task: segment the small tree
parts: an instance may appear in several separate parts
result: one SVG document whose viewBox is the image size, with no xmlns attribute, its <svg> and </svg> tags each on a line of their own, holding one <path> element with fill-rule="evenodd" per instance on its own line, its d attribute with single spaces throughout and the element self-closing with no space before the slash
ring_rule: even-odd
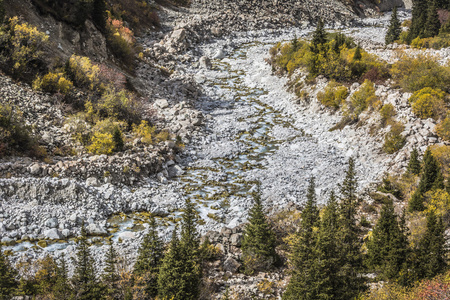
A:
<svg viewBox="0 0 450 300">
<path fill-rule="evenodd" d="M 116 126 L 114 129 L 112 137 L 112 139 L 114 143 L 114 151 L 118 152 L 123 151 L 124 147 L 124 142 L 122 137 L 122 133 L 120 129 Z"/>
<path fill-rule="evenodd" d="M 175 227 L 173 232 L 171 241 L 166 254 L 162 260 L 161 266 L 159 270 L 158 281 L 158 295 L 163 299 L 184 299 L 184 293 L 183 288 L 185 284 L 184 276 L 182 276 L 183 272 L 184 272 L 182 259 L 180 251 L 179 240 L 177 236 L 177 227 Z"/>
<path fill-rule="evenodd" d="M 68 277 L 68 272 L 67 268 L 65 255 L 63 254 L 58 264 L 57 273 L 57 278 L 56 283 L 53 289 L 54 294 L 57 299 L 65 300 L 70 298 L 73 292 Z"/>
<path fill-rule="evenodd" d="M 103 295 L 103 289 L 98 280 L 96 276 L 96 272 L 94 266 L 94 261 L 91 255 L 88 244 L 86 231 L 83 223 L 81 230 L 81 235 L 78 240 L 76 258 L 74 262 L 75 267 L 74 274 L 72 280 L 75 287 L 76 297 L 78 299 L 88 300 L 93 299 L 102 299 Z"/>
<path fill-rule="evenodd" d="M 348 169 L 341 188 L 340 219 L 340 239 L 342 243 L 341 258 L 342 290 L 344 299 L 351 299 L 357 295 L 366 288 L 363 277 L 359 276 L 359 272 L 362 270 L 362 256 L 360 250 L 362 245 L 359 237 L 360 229 L 356 222 L 356 215 L 357 197 L 356 193 L 358 184 L 356 174 L 354 159 L 350 157 Z"/>
<path fill-rule="evenodd" d="M 361 48 L 359 44 L 358 44 L 355 50 L 355 52 L 353 58 L 354 61 L 358 61 L 362 59 Z"/>
<path fill-rule="evenodd" d="M 407 171 L 412 174 L 416 175 L 420 175 L 421 165 L 419 158 L 419 154 L 417 148 L 414 147 L 412 151 L 411 150 L 410 159 L 407 167 Z"/>
<path fill-rule="evenodd" d="M 407 260 L 408 252 L 408 242 L 407 237 L 403 231 L 396 215 L 394 211 L 394 207 L 392 201 L 388 201 L 388 203 L 384 204 L 379 218 L 372 232 L 372 236 L 370 240 L 367 244 L 368 251 L 367 258 L 368 265 L 374 270 L 378 272 L 381 279 L 388 279 L 390 280 L 398 278 L 403 267 Z"/>
<path fill-rule="evenodd" d="M 295 240 L 290 258 L 292 266 L 292 277 L 284 294 L 282 299 L 317 299 L 319 290 L 317 287 L 317 279 L 321 272 L 321 266 L 316 247 L 317 241 L 317 228 L 319 224 L 319 215 L 315 192 L 315 179 L 311 178 L 309 182 L 306 205 L 302 212 L 301 226 L 295 237 Z"/>
<path fill-rule="evenodd" d="M 9 299 L 13 294 L 13 293 L 17 287 L 17 283 L 15 279 L 16 273 L 3 253 L 1 246 L 0 247 L 0 299 Z"/>
<path fill-rule="evenodd" d="M 106 265 L 103 272 L 103 280 L 107 288 L 107 293 L 113 300 L 117 296 L 118 288 L 118 283 L 119 277 L 117 273 L 117 267 L 116 269 L 117 259 L 117 254 L 112 241 L 110 241 L 108 251 L 106 257 Z"/>
<path fill-rule="evenodd" d="M 153 297 L 157 295 L 158 289 L 158 276 L 161 263 L 164 253 L 164 247 L 163 243 L 158 234 L 157 229 L 156 222 L 153 216 L 150 221 L 150 225 L 149 230 L 147 234 L 144 238 L 139 250 L 137 259 L 136 263 L 134 267 L 134 274 L 142 276 L 146 279 L 146 291 L 149 296 Z"/>
<path fill-rule="evenodd" d="M 319 51 L 319 47 L 324 44 L 326 43 L 326 32 L 324 28 L 324 23 L 322 19 L 319 19 L 315 32 L 314 31 L 313 36 L 311 44 L 311 51 L 315 53 L 318 53 Z"/>
<path fill-rule="evenodd" d="M 425 25 L 423 36 L 424 37 L 433 37 L 439 34 L 439 32 L 441 25 L 437 11 L 438 10 L 436 2 L 436 0 L 432 0 L 430 5 L 429 5 L 427 13 L 427 19 Z"/>
<path fill-rule="evenodd" d="M 394 7 L 391 17 L 389 26 L 385 37 L 385 41 L 386 45 L 389 44 L 393 43 L 400 38 L 400 35 L 402 31 L 401 26 L 401 24 L 398 18 L 397 9 L 397 7 Z"/>
<path fill-rule="evenodd" d="M 251 273 L 269 269 L 277 262 L 277 255 L 275 251 L 276 242 L 275 235 L 269 224 L 263 211 L 263 207 L 260 193 L 259 191 L 253 193 L 254 204 L 249 213 L 248 223 L 245 228 L 243 236 L 242 248 L 243 254 L 244 266 L 247 272 Z"/>
</svg>

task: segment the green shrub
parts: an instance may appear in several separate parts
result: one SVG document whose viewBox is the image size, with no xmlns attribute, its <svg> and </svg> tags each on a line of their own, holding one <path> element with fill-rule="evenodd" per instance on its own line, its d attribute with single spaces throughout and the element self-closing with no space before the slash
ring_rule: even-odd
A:
<svg viewBox="0 0 450 300">
<path fill-rule="evenodd" d="M 37 77 L 33 84 L 33 89 L 51 93 L 60 93 L 66 95 L 70 93 L 73 87 L 73 82 L 65 78 L 63 73 L 54 73 L 50 72 L 42 77 Z"/>
<path fill-rule="evenodd" d="M 418 116 L 423 119 L 432 118 L 437 119 L 444 113 L 443 109 L 445 106 L 444 99 L 445 93 L 438 89 L 434 89 L 427 87 L 415 92 L 409 99 L 409 101 L 412 105 L 412 109 L 414 113 Z"/>
<path fill-rule="evenodd" d="M 30 127 L 26 125 L 22 113 L 17 108 L 7 105 L 0 104 L 0 157 L 7 155 L 18 154 L 22 153 L 27 154 L 32 154 L 33 149 L 41 151 L 38 147 L 36 139 L 33 135 Z"/>
<path fill-rule="evenodd" d="M 375 94 L 375 88 L 373 83 L 367 80 L 366 80 L 357 91 L 352 94 L 349 101 L 345 103 L 344 110 L 344 115 L 348 116 L 354 120 L 358 119 L 359 115 L 369 107 L 376 107 L 378 99 Z"/>
<path fill-rule="evenodd" d="M 435 89 L 447 90 L 450 85 L 450 68 L 448 67 L 442 66 L 433 58 L 422 56 L 416 58 L 412 58 L 406 55 L 402 55 L 397 62 L 393 64 L 391 71 L 392 76 L 397 83 L 406 91 L 411 92 L 415 92 L 427 87 Z"/>
<path fill-rule="evenodd" d="M 393 154 L 399 150 L 405 145 L 406 141 L 405 137 L 400 134 L 404 131 L 404 125 L 400 123 L 394 123 L 391 128 L 390 132 L 386 134 L 384 143 L 383 148 L 384 151 L 389 154 Z"/>
<path fill-rule="evenodd" d="M 148 121 L 141 121 L 140 125 L 134 125 L 133 127 L 133 131 L 134 135 L 140 138 L 142 142 L 148 144 L 152 144 L 153 142 L 153 135 L 156 129 L 157 128 L 149 126 Z"/>
<path fill-rule="evenodd" d="M 37 28 L 26 23 L 20 23 L 18 17 L 14 17 L 9 20 L 8 25 L 0 27 L 0 50 L 2 54 L 2 58 L 3 68 L 6 72 L 10 73 L 16 77 L 29 81 L 30 77 L 33 78 L 30 74 L 36 73 L 42 67 L 43 49 L 48 40 L 48 36 L 44 33 L 40 32 Z"/>
<path fill-rule="evenodd" d="M 441 137 L 443 140 L 450 141 L 450 115 L 447 115 L 446 118 L 439 123 L 436 128 L 436 131 L 439 137 Z"/>
<path fill-rule="evenodd" d="M 97 112 L 101 118 L 113 118 L 125 121 L 130 125 L 134 123 L 139 123 L 141 119 L 141 115 L 142 111 L 141 104 L 135 97 L 134 95 L 124 90 L 117 91 L 112 87 L 108 87 L 100 99 L 96 107 Z"/>
<path fill-rule="evenodd" d="M 340 107 L 347 97 L 349 93 L 348 89 L 344 86 L 339 84 L 333 80 L 328 83 L 328 84 L 325 89 L 324 92 L 319 92 L 317 95 L 318 100 L 324 105 L 328 107 L 331 107 L 337 109 Z"/>
<path fill-rule="evenodd" d="M 100 69 L 97 65 L 93 64 L 89 58 L 87 57 L 72 55 L 66 65 L 66 72 L 71 78 L 75 85 L 82 88 L 87 88 L 91 90 L 95 90 L 99 88 L 99 75 Z"/>
<path fill-rule="evenodd" d="M 396 114 L 395 106 L 389 103 L 384 105 L 383 106 L 380 111 L 381 119 L 381 126 L 386 126 L 394 115 Z"/>
</svg>

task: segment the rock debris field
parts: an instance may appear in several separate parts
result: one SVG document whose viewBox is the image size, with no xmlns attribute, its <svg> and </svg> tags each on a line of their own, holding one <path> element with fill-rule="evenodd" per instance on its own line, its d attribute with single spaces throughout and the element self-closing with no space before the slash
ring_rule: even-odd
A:
<svg viewBox="0 0 450 300">
<path fill-rule="evenodd" d="M 215 57 L 210 64 L 205 57 L 201 67 L 186 65 L 184 70 L 202 87 L 203 93 L 194 107 L 204 114 L 204 127 L 201 134 L 195 135 L 177 161 L 176 179 L 162 183 L 156 177 L 148 178 L 145 183 L 135 187 L 110 183 L 93 185 L 68 179 L 3 179 L 0 183 L 2 191 L 0 234 L 3 242 L 10 243 L 9 249 L 13 250 L 13 259 L 25 258 L 36 259 L 50 252 L 57 257 L 64 253 L 69 257 L 74 256 L 76 244 L 73 239 L 78 233 L 83 219 L 94 243 L 91 248 L 94 255 L 102 258 L 107 248 L 104 237 L 112 235 L 114 241 L 120 243 L 119 252 L 133 259 L 145 231 L 150 213 L 158 216 L 162 236 L 168 238 L 175 222 L 179 219 L 184 197 L 188 197 L 197 203 L 201 219 L 200 233 L 204 234 L 210 230 L 219 230 L 225 226 L 232 228 L 244 223 L 252 203 L 251 192 L 261 183 L 262 199 L 271 214 L 293 207 L 300 207 L 304 203 L 307 183 L 310 177 L 315 176 L 319 201 L 325 202 L 330 192 L 337 189 L 343 178 L 350 156 L 355 159 L 361 193 L 379 180 L 393 165 L 394 156 L 388 156 L 381 151 L 381 143 L 368 134 L 365 129 L 348 126 L 341 130 L 328 131 L 342 119 L 340 114 L 326 111 L 314 100 L 309 103 L 298 103 L 294 95 L 286 91 L 287 79 L 272 75 L 271 67 L 265 60 L 269 55 L 269 48 L 277 42 L 305 36 L 312 31 L 308 29 L 293 29 L 283 32 L 268 30 L 235 35 L 234 40 L 222 39 L 199 47 L 206 57 Z M 399 166 L 403 168 L 405 159 L 398 159 Z M 319 88 L 327 82 L 317 81 Z M 170 168 L 176 162 L 167 162 Z M 8 188 L 14 196 L 8 197 Z M 35 194 L 27 194 L 30 189 Z"/>
</svg>

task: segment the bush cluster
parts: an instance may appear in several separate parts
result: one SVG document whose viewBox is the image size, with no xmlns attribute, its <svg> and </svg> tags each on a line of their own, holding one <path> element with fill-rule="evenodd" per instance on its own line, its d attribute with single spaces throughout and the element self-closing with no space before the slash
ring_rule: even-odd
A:
<svg viewBox="0 0 450 300">
<path fill-rule="evenodd" d="M 349 93 L 348 88 L 332 80 L 328 84 L 325 89 L 324 92 L 319 92 L 317 95 L 317 99 L 324 105 L 332 108 L 337 109 L 343 104 L 347 97 Z"/>
<path fill-rule="evenodd" d="M 379 108 L 379 103 L 378 99 L 375 94 L 375 88 L 373 83 L 367 80 L 366 80 L 357 91 L 354 92 L 350 97 L 349 101 L 345 102 L 343 109 L 344 115 L 354 120 L 357 120 L 360 114 L 368 108 Z"/>
<path fill-rule="evenodd" d="M 404 54 L 400 56 L 398 61 L 392 65 L 391 73 L 393 78 L 399 85 L 403 89 L 408 92 L 415 92 L 427 87 L 435 89 L 448 90 L 450 85 L 450 68 L 439 64 L 434 57 L 421 56 L 414 58 Z"/>
<path fill-rule="evenodd" d="M 37 138 L 32 132 L 30 126 L 26 125 L 22 114 L 20 110 L 13 106 L 0 104 L 0 158 L 7 155 L 24 154 L 28 154 L 34 156 L 45 156 L 45 151 L 41 148 L 39 146 L 37 142 Z"/>
<path fill-rule="evenodd" d="M 383 146 L 383 150 L 388 154 L 392 154 L 403 148 L 406 142 L 406 138 L 400 134 L 404 131 L 404 125 L 400 123 L 396 122 L 396 123 L 392 124 L 390 132 L 386 134 Z"/>
<path fill-rule="evenodd" d="M 42 91 L 50 93 L 60 93 L 64 95 L 68 95 L 73 89 L 73 84 L 71 80 L 67 79 L 63 73 L 56 73 L 50 72 L 42 77 L 38 76 L 33 82 L 33 89 Z"/>
<path fill-rule="evenodd" d="M 270 50 L 272 64 L 276 67 L 290 74 L 299 68 L 304 68 L 309 72 L 309 76 L 313 78 L 319 75 L 323 75 L 331 79 L 342 82 L 343 81 L 360 80 L 370 71 L 370 76 L 374 80 L 385 80 L 389 75 L 386 63 L 378 60 L 376 56 L 368 53 L 357 45 L 356 47 L 352 40 L 342 34 L 327 34 L 327 40 L 322 44 L 316 45 L 300 40 L 294 42 L 283 44 L 279 43 Z"/>
<path fill-rule="evenodd" d="M 414 113 L 423 119 L 431 118 L 438 119 L 444 113 L 443 108 L 445 108 L 445 103 L 444 101 L 445 93 L 439 89 L 435 89 L 427 87 L 415 92 L 409 99 Z"/>
<path fill-rule="evenodd" d="M 48 41 L 48 36 L 40 31 L 35 27 L 24 22 L 20 22 L 18 17 L 13 17 L 7 21 L 4 25 L 0 27 L 0 63 L 2 68 L 6 73 L 10 74 L 16 78 L 28 82 L 39 72 L 43 69 L 45 65 L 43 61 L 43 47 Z"/>
</svg>

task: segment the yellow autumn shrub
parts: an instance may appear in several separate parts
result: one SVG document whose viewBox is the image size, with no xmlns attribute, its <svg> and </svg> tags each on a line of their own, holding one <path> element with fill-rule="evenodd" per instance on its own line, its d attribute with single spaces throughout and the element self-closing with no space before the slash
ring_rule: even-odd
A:
<svg viewBox="0 0 450 300">
<path fill-rule="evenodd" d="M 99 88 L 99 75 L 100 69 L 97 65 L 93 64 L 89 58 L 82 56 L 78 56 L 74 54 L 70 58 L 68 62 L 68 72 L 71 76 L 75 84 L 80 87 L 84 87 L 88 88 L 92 90 Z"/>
<path fill-rule="evenodd" d="M 450 115 L 447 115 L 436 127 L 436 131 L 438 135 L 438 136 L 447 141 L 450 141 Z"/>
<path fill-rule="evenodd" d="M 94 154 L 110 154 L 113 152 L 115 145 L 112 134 L 109 133 L 95 132 L 91 139 L 92 143 L 87 148 L 88 151 Z"/>
<path fill-rule="evenodd" d="M 317 94 L 317 98 L 323 105 L 337 109 L 340 107 L 347 97 L 349 93 L 348 88 L 342 85 L 337 83 L 337 82 L 333 80 L 328 83 L 328 84 L 323 92 L 320 92 Z"/>
<path fill-rule="evenodd" d="M 69 94 L 73 87 L 73 83 L 65 77 L 63 73 L 54 73 L 50 72 L 42 77 L 38 77 L 34 80 L 33 85 L 33 89 L 42 91 L 50 93 L 60 93 L 64 95 Z"/>
<path fill-rule="evenodd" d="M 345 103 L 344 111 L 344 115 L 352 118 L 353 119 L 357 119 L 359 115 L 369 107 L 373 107 L 377 103 L 378 99 L 375 94 L 375 89 L 374 85 L 370 80 L 366 80 L 357 91 L 356 91 L 351 95 L 350 100 Z"/>
<path fill-rule="evenodd" d="M 44 33 L 38 30 L 36 27 L 32 26 L 25 22 L 21 23 L 16 15 L 8 21 L 11 29 L 8 38 L 12 46 L 11 53 L 11 59 L 14 61 L 13 68 L 16 72 L 24 71 L 30 61 L 37 59 L 42 55 L 42 47 L 48 40 L 48 36 Z"/>
<path fill-rule="evenodd" d="M 412 105 L 412 109 L 414 113 L 418 116 L 423 119 L 432 118 L 437 119 L 442 116 L 445 107 L 444 96 L 445 98 L 445 93 L 439 89 L 435 89 L 427 87 L 415 92 L 409 99 L 409 101 Z"/>
<path fill-rule="evenodd" d="M 153 135 L 156 129 L 154 126 L 149 126 L 148 122 L 143 120 L 144 121 L 141 121 L 140 125 L 134 125 L 133 128 L 133 132 L 136 137 L 140 138 L 142 142 L 148 144 L 152 144 L 153 140 Z"/>
</svg>

